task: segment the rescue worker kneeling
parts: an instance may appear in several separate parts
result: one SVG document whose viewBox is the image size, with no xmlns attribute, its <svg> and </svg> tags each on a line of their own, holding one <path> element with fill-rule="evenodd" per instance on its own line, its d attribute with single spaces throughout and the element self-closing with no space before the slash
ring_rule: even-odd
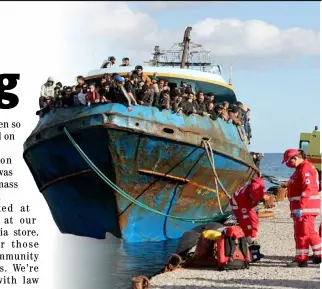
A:
<svg viewBox="0 0 322 289">
<path fill-rule="evenodd" d="M 294 234 L 296 249 L 296 259 L 287 265 L 291 267 L 308 267 L 307 261 L 309 260 L 309 247 L 311 246 L 314 254 L 311 259 L 315 263 L 321 263 L 321 238 L 315 228 L 315 221 L 321 210 L 320 197 L 318 183 L 318 172 L 309 161 L 306 160 L 306 154 L 301 150 L 293 149 L 289 149 L 285 151 L 282 163 L 286 163 L 286 167 L 295 168 L 295 172 L 291 177 L 288 183 L 288 196 L 290 203 L 291 216 L 294 222 Z"/>
<path fill-rule="evenodd" d="M 248 182 L 233 194 L 230 201 L 230 205 L 235 216 L 246 237 L 248 243 L 249 243 L 252 254 L 254 253 L 251 247 L 257 251 L 257 258 L 254 258 L 254 262 L 265 256 L 259 253 L 259 246 L 257 241 L 258 223 L 258 217 L 256 212 L 254 209 L 262 199 L 268 198 L 268 196 L 264 195 L 265 185 L 262 179 L 257 177 Z"/>
</svg>

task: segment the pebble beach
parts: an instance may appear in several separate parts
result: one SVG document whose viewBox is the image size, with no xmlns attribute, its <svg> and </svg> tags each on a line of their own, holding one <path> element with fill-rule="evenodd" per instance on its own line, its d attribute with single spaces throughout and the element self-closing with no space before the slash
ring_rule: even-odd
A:
<svg viewBox="0 0 322 289">
<path fill-rule="evenodd" d="M 151 288 L 156 289 L 167 289 L 224 288 L 229 289 L 234 288 L 251 289 L 255 288 L 276 289 L 291 289 L 306 288 L 315 289 L 320 288 L 320 266 L 310 262 L 308 268 L 287 268 L 286 263 L 293 260 L 295 253 L 295 247 L 293 235 L 293 222 L 290 216 L 288 199 L 275 204 L 274 212 L 274 216 L 270 218 L 261 218 L 259 225 L 259 239 L 261 246 L 261 253 L 266 256 L 257 263 L 252 263 L 250 269 L 220 272 L 213 269 L 179 269 L 158 275 L 151 279 Z M 318 227 L 318 222 L 315 226 Z"/>
</svg>

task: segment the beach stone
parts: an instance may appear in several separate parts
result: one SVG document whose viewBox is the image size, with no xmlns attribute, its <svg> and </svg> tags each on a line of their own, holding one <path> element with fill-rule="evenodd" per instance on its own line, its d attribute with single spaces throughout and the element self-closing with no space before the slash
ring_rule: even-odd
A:
<svg viewBox="0 0 322 289">
<path fill-rule="evenodd" d="M 261 246 L 261 252 L 266 256 L 257 263 L 252 263 L 250 269 L 231 271 L 225 271 L 221 272 L 210 269 L 179 269 L 166 273 L 155 276 L 151 280 L 151 289 L 192 289 L 199 288 L 203 289 L 216 288 L 223 288 L 230 289 L 234 288 L 249 289 L 257 288 L 274 289 L 294 289 L 305 288 L 316 289 L 320 288 L 320 266 L 310 263 L 308 268 L 290 268 L 286 267 L 286 263 L 293 260 L 295 253 L 295 245 L 293 235 L 293 222 L 290 216 L 288 199 L 277 203 L 274 209 L 274 217 L 270 218 L 260 219 L 259 228 L 259 239 Z M 318 222 L 315 227 L 318 228 Z"/>
</svg>

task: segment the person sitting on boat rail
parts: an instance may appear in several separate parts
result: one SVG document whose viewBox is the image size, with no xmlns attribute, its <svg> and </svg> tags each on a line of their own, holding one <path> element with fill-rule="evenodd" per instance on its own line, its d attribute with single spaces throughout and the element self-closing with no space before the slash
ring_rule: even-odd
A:
<svg viewBox="0 0 322 289">
<path fill-rule="evenodd" d="M 106 59 L 101 66 L 101 70 L 103 68 L 113 67 L 111 66 L 115 65 L 116 59 L 114 56 L 110 56 L 107 61 Z"/>
<path fill-rule="evenodd" d="M 128 66 L 132 66 L 129 64 L 129 58 L 128 57 L 124 57 L 122 60 L 122 65 L 121 63 L 120 67 Z"/>
<path fill-rule="evenodd" d="M 47 80 L 47 82 L 42 85 L 40 94 L 39 103 L 40 108 L 44 108 L 46 106 L 50 105 L 51 102 L 54 97 L 54 79 L 53 77 L 49 77 Z"/>
<path fill-rule="evenodd" d="M 54 81 L 53 77 L 49 77 L 46 83 L 41 86 L 41 90 L 39 100 L 39 104 L 40 110 L 39 110 L 35 113 L 41 117 L 42 117 L 53 108 L 54 94 L 55 96 L 54 85 Z"/>
</svg>

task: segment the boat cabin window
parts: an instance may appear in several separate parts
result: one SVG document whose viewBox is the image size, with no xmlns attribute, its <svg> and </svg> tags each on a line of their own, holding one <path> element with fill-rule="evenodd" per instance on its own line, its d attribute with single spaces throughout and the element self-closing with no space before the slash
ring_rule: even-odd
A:
<svg viewBox="0 0 322 289">
<path fill-rule="evenodd" d="M 303 141 L 300 141 L 299 148 L 303 150 L 305 153 L 306 154 L 308 154 L 309 148 L 309 146 L 310 142 L 305 140 L 301 140 Z"/>
</svg>

